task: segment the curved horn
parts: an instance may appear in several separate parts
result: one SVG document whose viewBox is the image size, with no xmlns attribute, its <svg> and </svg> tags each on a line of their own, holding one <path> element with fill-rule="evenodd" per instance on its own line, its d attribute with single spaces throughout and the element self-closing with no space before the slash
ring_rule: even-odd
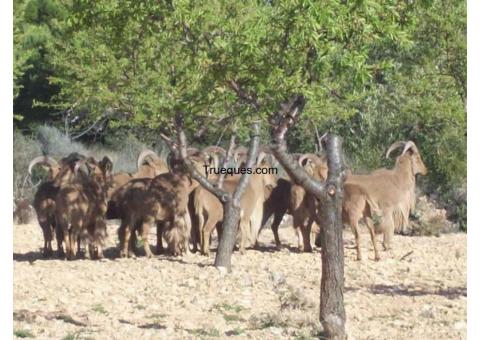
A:
<svg viewBox="0 0 480 340">
<path fill-rule="evenodd" d="M 226 150 L 219 146 L 208 146 L 202 150 L 202 152 L 207 153 L 220 153 L 225 156 L 227 152 L 226 151 Z"/>
<path fill-rule="evenodd" d="M 407 143 L 406 141 L 404 148 L 402 152 L 402 155 L 405 154 L 406 151 L 410 149 L 415 153 L 418 153 L 418 150 L 414 142 L 412 141 L 408 141 Z"/>
<path fill-rule="evenodd" d="M 148 149 L 143 151 L 142 151 L 139 156 L 137 160 L 137 169 L 138 169 L 142 166 L 143 162 L 144 161 L 146 157 L 150 156 L 154 156 L 154 157 L 158 158 L 158 155 L 153 151 Z"/>
<path fill-rule="evenodd" d="M 300 166 L 304 166 L 302 164 L 305 159 L 310 159 L 315 162 L 316 166 L 317 165 L 322 162 L 322 158 L 318 155 L 313 153 L 305 153 L 300 156 L 298 160 Z"/>
<path fill-rule="evenodd" d="M 265 158 L 267 154 L 265 152 L 261 151 L 260 151 L 257 157 L 257 161 L 256 163 L 257 165 L 261 164 L 261 163 Z"/>
<path fill-rule="evenodd" d="M 187 150 L 187 156 L 191 156 L 200 154 L 201 152 L 198 148 L 192 147 L 188 147 Z"/>
<path fill-rule="evenodd" d="M 407 143 L 404 141 L 397 141 L 391 145 L 387 151 L 386 156 L 386 158 L 389 158 L 390 153 L 394 150 L 405 145 Z"/>
<path fill-rule="evenodd" d="M 53 165 L 58 166 L 58 164 L 53 158 L 46 156 L 38 156 L 31 161 L 28 168 L 28 172 L 31 176 L 32 172 L 32 170 L 35 165 L 39 163 L 46 163 L 51 166 Z"/>
<path fill-rule="evenodd" d="M 76 162 L 74 169 L 74 172 L 75 176 L 78 176 L 78 171 L 81 166 L 85 165 L 86 162 L 87 161 L 83 159 Z"/>
<path fill-rule="evenodd" d="M 235 150 L 233 156 L 234 159 L 237 164 L 239 161 L 239 157 L 246 157 L 248 152 L 248 150 L 246 147 L 242 146 L 238 146 Z M 240 155 L 242 156 L 239 156 Z"/>
</svg>

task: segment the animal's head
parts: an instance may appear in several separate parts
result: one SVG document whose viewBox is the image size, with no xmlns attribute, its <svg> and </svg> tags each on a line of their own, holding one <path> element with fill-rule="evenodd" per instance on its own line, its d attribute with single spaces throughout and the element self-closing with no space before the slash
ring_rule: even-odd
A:
<svg viewBox="0 0 480 340">
<path fill-rule="evenodd" d="M 298 162 L 300 166 L 304 168 L 307 173 L 311 176 L 319 180 L 324 181 L 327 179 L 328 173 L 328 167 L 326 159 L 315 154 L 309 153 L 301 155 L 298 159 Z"/>
<path fill-rule="evenodd" d="M 413 141 L 397 141 L 391 145 L 387 151 L 386 156 L 388 158 L 391 152 L 397 148 L 402 147 L 402 153 L 397 157 L 396 164 L 400 165 L 408 161 L 411 165 L 411 168 L 413 175 L 419 174 L 426 175 L 428 170 L 422 160 L 421 156 L 417 147 Z"/>
<path fill-rule="evenodd" d="M 50 157 L 46 156 L 41 156 L 37 157 L 30 162 L 29 166 L 28 171 L 31 176 L 32 170 L 36 165 L 40 165 L 48 171 L 48 180 L 52 180 L 58 185 L 69 181 L 73 178 L 74 170 L 76 163 L 81 160 L 86 158 L 82 155 L 75 152 L 63 158 L 58 162 L 54 159 Z"/>
<path fill-rule="evenodd" d="M 226 151 L 226 150 L 219 146 L 208 146 L 201 151 L 209 157 L 208 161 L 211 166 L 218 168 L 220 165 L 220 160 L 226 157 L 227 152 Z"/>
<path fill-rule="evenodd" d="M 140 153 L 137 162 L 137 171 L 140 173 L 150 174 L 146 177 L 155 177 L 163 173 L 168 172 L 168 166 L 154 151 L 150 150 L 145 150 Z"/>
<path fill-rule="evenodd" d="M 264 187 L 267 193 L 270 193 L 277 185 L 277 181 L 278 179 L 276 175 L 276 169 L 272 167 L 272 161 L 268 159 L 271 154 L 263 151 L 261 151 L 258 155 L 256 164 L 256 168 L 255 172 L 260 171 Z"/>
<path fill-rule="evenodd" d="M 242 146 L 239 146 L 234 150 L 233 155 L 233 159 L 235 163 L 239 168 L 243 168 L 245 165 L 247 158 L 248 154 L 248 150 L 246 147 Z"/>
<path fill-rule="evenodd" d="M 31 176 L 32 175 L 32 171 L 35 166 L 42 166 L 48 173 L 48 180 L 53 180 L 58 174 L 60 172 L 61 166 L 56 160 L 51 157 L 45 156 L 38 156 L 31 161 L 28 168 L 28 172 Z"/>
<path fill-rule="evenodd" d="M 113 162 L 108 156 L 104 156 L 104 158 L 99 162 L 92 157 L 87 158 L 79 161 L 75 164 L 74 173 L 76 176 L 84 179 L 88 177 L 96 182 L 101 185 L 106 185 L 110 183 L 112 174 Z M 81 172 L 84 175 L 80 175 Z"/>
</svg>

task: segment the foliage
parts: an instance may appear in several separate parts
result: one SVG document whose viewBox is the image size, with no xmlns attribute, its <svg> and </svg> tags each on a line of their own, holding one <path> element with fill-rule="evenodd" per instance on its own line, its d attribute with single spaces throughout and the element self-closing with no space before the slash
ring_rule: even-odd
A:
<svg viewBox="0 0 480 340">
<path fill-rule="evenodd" d="M 304 115 L 288 140 L 292 152 L 314 150 L 315 126 L 321 134 L 330 130 L 343 136 L 348 163 L 355 172 L 362 172 L 393 164 L 384 159 L 384 151 L 396 140 L 414 140 L 419 147 L 430 174 L 420 182 L 426 193 L 439 193 L 445 202 L 453 188 L 460 187 L 466 180 L 466 4 L 464 0 L 382 1 L 367 0 L 355 1 L 217 1 L 201 2 L 189 0 L 162 1 L 110 0 L 15 0 L 15 87 L 15 112 L 25 117 L 17 126 L 31 128 L 34 120 L 52 120 L 53 124 L 72 125 L 79 131 L 85 131 L 79 139 L 113 145 L 114 140 L 128 140 L 129 132 L 146 144 L 158 143 L 158 131 L 172 133 L 172 116 L 179 111 L 185 112 L 187 132 L 194 144 L 226 144 L 230 127 L 236 126 L 240 142 L 247 143 L 251 120 L 263 120 L 262 140 L 268 142 L 267 116 L 293 93 L 303 93 L 308 100 Z"/>
</svg>

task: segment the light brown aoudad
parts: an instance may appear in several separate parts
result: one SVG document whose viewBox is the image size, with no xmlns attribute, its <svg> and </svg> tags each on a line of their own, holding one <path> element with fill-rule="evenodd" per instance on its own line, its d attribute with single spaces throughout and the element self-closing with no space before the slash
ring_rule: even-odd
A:
<svg viewBox="0 0 480 340">
<path fill-rule="evenodd" d="M 342 218 L 344 223 L 350 225 L 355 236 L 357 252 L 357 259 L 361 261 L 360 238 L 358 223 L 360 218 L 364 218 L 370 234 L 374 249 L 375 261 L 380 259 L 378 248 L 376 242 L 376 233 L 384 233 L 383 246 L 385 250 L 390 250 L 394 231 L 403 227 L 408 223 L 410 211 L 415 208 L 415 187 L 417 174 L 426 175 L 427 169 L 414 142 L 410 141 L 398 141 L 390 146 L 386 154 L 387 159 L 393 150 L 401 147 L 402 151 L 396 160 L 395 166 L 391 169 L 378 169 L 367 175 L 347 175 L 344 187 L 344 195 L 342 207 Z"/>
<path fill-rule="evenodd" d="M 265 155 L 259 153 L 255 167 L 240 201 L 240 218 L 238 240 L 240 244 L 240 252 L 244 253 L 247 246 L 255 244 L 262 224 L 263 210 L 264 203 L 268 196 L 276 185 L 277 179 L 275 175 L 267 172 L 272 167 L 267 162 L 263 162 Z M 198 223 L 202 255 L 210 255 L 210 237 L 212 232 L 215 227 L 219 227 L 223 219 L 223 206 L 219 199 L 203 187 L 198 187 L 193 194 L 195 217 Z M 226 176 L 222 189 L 232 194 L 240 181 L 241 175 Z M 233 158 L 238 162 L 241 156 L 236 153 Z M 258 170 L 263 173 L 256 173 L 258 167 L 265 170 Z"/>
</svg>

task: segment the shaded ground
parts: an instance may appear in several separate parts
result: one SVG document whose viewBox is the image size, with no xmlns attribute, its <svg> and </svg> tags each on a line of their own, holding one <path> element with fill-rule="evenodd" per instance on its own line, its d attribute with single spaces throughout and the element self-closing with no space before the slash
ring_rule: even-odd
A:
<svg viewBox="0 0 480 340">
<path fill-rule="evenodd" d="M 135 259 L 116 259 L 116 225 L 109 226 L 108 259 L 101 261 L 78 260 L 70 262 L 57 259 L 43 260 L 39 251 L 43 243 L 40 228 L 35 224 L 14 226 L 14 329 L 17 336 L 30 336 L 40 339 L 217 339 L 225 338 L 286 339 L 308 339 L 322 333 L 318 320 L 319 290 L 321 263 L 318 249 L 312 254 L 297 253 L 294 247 L 286 247 L 280 251 L 274 251 L 271 230 L 264 230 L 261 236 L 262 250 L 250 250 L 243 256 L 237 253 L 233 255 L 234 273 L 224 277 L 212 266 L 213 260 L 196 254 L 177 258 L 159 256 L 149 260 L 142 257 Z M 382 261 L 372 262 L 373 254 L 367 235 L 363 233 L 364 261 L 356 262 L 351 232 L 345 231 L 345 299 L 349 339 L 466 339 L 466 234 L 449 234 L 438 237 L 395 237 L 393 251 L 389 253 L 382 252 Z M 292 228 L 282 228 L 279 233 L 284 244 L 296 245 L 296 240 Z"/>
</svg>

